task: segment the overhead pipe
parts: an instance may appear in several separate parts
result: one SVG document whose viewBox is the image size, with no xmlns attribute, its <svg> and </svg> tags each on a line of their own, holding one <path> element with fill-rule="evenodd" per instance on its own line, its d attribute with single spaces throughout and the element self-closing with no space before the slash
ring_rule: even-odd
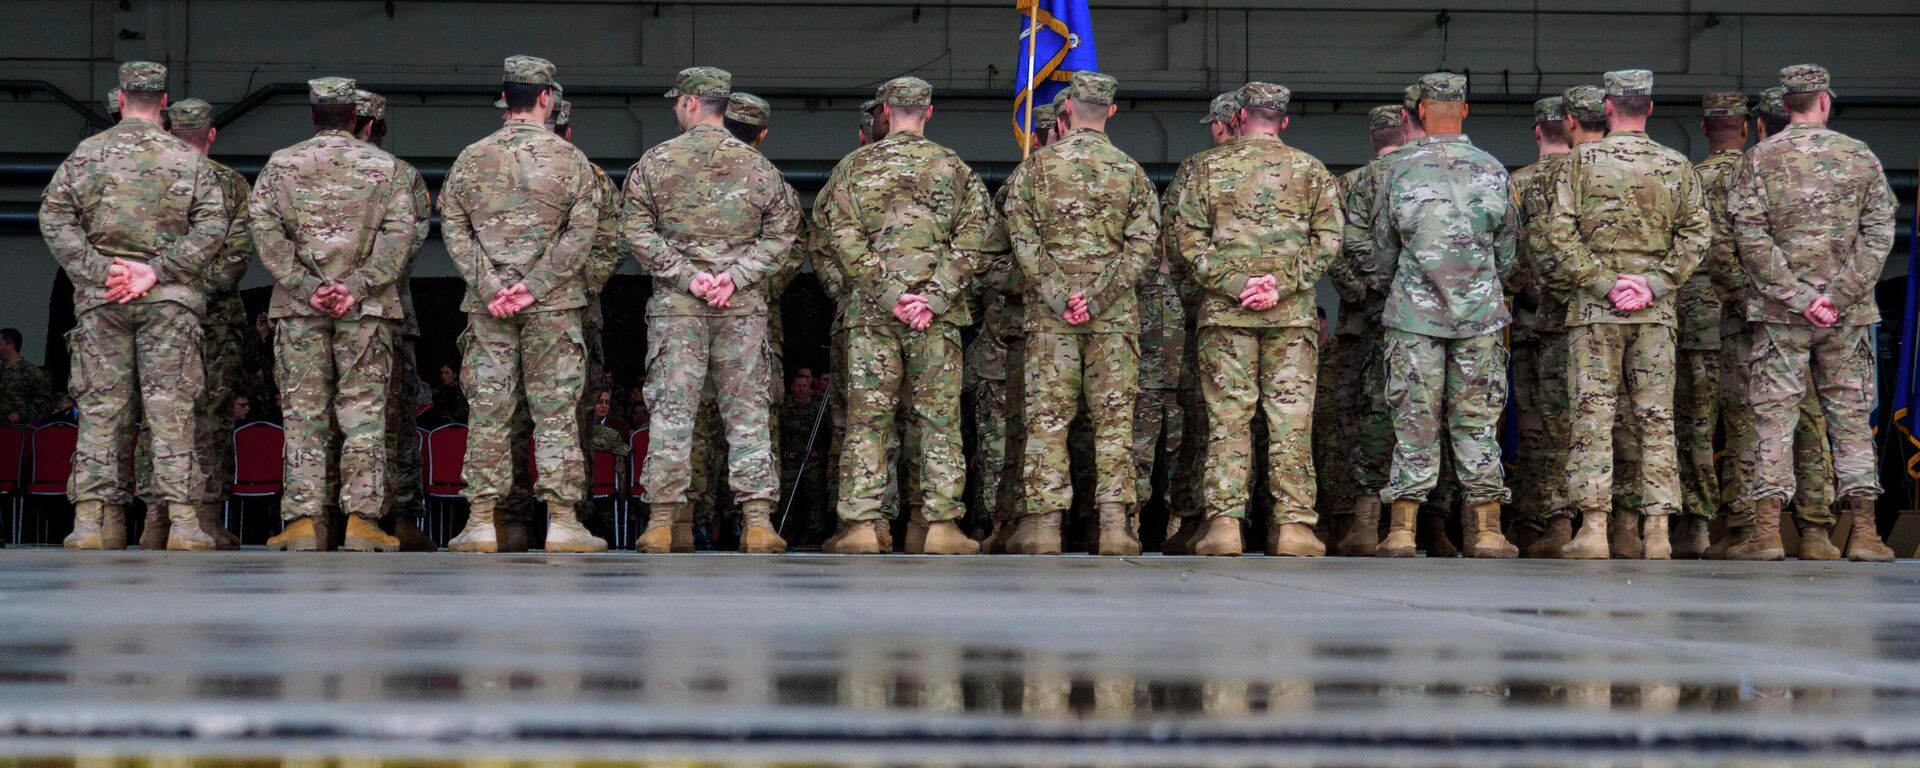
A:
<svg viewBox="0 0 1920 768">
<path fill-rule="evenodd" d="M 104 113 L 97 112 L 56 85 L 48 81 L 28 79 L 0 79 L 0 91 L 38 91 L 46 93 L 55 100 L 77 113 L 94 129 L 103 129 L 113 124 Z"/>
</svg>

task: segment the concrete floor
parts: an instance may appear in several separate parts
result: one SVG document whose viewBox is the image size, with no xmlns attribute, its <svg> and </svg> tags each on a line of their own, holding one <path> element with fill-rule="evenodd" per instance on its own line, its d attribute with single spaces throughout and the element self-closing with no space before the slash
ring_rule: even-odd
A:
<svg viewBox="0 0 1920 768">
<path fill-rule="evenodd" d="M 1190 559 L 638 556 L 74 553 L 0 549 L 0 766 L 86 764 L 75 756 L 351 759 L 589 761 L 684 759 L 725 763 L 924 764 L 1484 764 L 1920 760 L 1920 565 L 1599 562 Z"/>
</svg>

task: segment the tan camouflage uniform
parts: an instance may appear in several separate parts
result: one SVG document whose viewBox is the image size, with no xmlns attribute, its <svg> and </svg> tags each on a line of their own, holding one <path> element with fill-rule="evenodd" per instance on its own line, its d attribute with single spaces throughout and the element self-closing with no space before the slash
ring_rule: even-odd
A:
<svg viewBox="0 0 1920 768">
<path fill-rule="evenodd" d="M 1517 265 L 1508 286 L 1517 311 L 1513 329 L 1511 371 L 1516 410 L 1520 416 L 1518 453 L 1519 521 L 1542 530 L 1548 518 L 1572 515 L 1565 477 L 1565 456 L 1570 427 L 1567 373 L 1567 339 L 1564 294 L 1548 286 L 1548 274 L 1558 266 L 1546 235 L 1554 184 L 1570 156 L 1564 152 L 1547 155 L 1511 174 L 1511 186 L 1522 229 L 1517 241 Z M 1564 119 L 1564 99 L 1553 98 L 1536 105 L 1536 124 Z"/>
</svg>

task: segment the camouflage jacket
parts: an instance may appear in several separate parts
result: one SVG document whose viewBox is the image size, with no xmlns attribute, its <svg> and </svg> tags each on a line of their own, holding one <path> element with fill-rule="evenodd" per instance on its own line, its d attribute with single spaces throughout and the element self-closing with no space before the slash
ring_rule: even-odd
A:
<svg viewBox="0 0 1920 768">
<path fill-rule="evenodd" d="M 1685 157 L 1637 132 L 1613 132 L 1603 139 L 1575 147 L 1555 188 L 1548 232 L 1550 246 L 1560 260 L 1560 283 L 1568 288 L 1568 325 L 1604 323 L 1677 325 L 1676 291 L 1697 267 L 1709 241 L 1709 224 L 1695 172 Z M 1625 274 L 1644 276 L 1655 295 L 1652 305 L 1630 314 L 1615 310 L 1608 297 L 1619 275 Z"/>
<path fill-rule="evenodd" d="M 395 161 L 399 169 L 399 174 L 411 191 L 413 210 L 416 219 L 414 243 L 396 287 L 403 313 L 401 333 L 406 336 L 419 336 L 420 329 L 411 291 L 410 278 L 416 258 L 430 235 L 432 224 L 433 199 L 424 180 L 415 167 L 396 157 Z"/>
<path fill-rule="evenodd" d="M 323 315 L 308 300 L 322 285 L 342 283 L 357 300 L 352 317 L 402 318 L 397 284 L 415 247 L 417 224 L 410 182 L 404 178 L 394 157 L 341 131 L 329 130 L 273 154 L 260 173 L 249 206 L 253 234 L 261 259 L 276 281 L 269 309 L 269 317 Z"/>
<path fill-rule="evenodd" d="M 809 473 L 824 470 L 820 455 L 827 443 L 826 434 L 831 428 L 831 420 L 821 425 L 823 434 L 815 437 L 813 430 L 821 403 L 817 396 L 804 403 L 793 400 L 789 397 L 779 408 L 778 431 L 781 469 L 790 475 L 797 472 L 802 454 L 806 452 L 810 438 L 815 442 L 815 455 L 808 460 Z"/>
<path fill-rule="evenodd" d="M 1729 150 L 1710 155 L 1695 166 L 1709 223 L 1709 243 L 1700 264 L 1682 287 L 1679 299 L 1679 349 L 1711 350 L 1720 348 L 1722 332 L 1729 306 L 1723 301 L 1722 274 L 1725 263 L 1737 261 L 1737 249 L 1733 241 L 1728 206 L 1729 191 L 1743 154 L 1740 150 Z M 1733 302 L 1734 306 L 1744 309 L 1744 300 Z"/>
<path fill-rule="evenodd" d="M 1749 329 L 1747 314 L 1752 285 L 1741 261 L 1738 244 L 1734 237 L 1731 207 L 1733 188 L 1745 151 L 1729 151 L 1711 155 L 1695 167 L 1700 177 L 1704 201 L 1709 213 L 1711 241 L 1700 271 L 1706 273 L 1716 291 L 1717 305 L 1720 309 L 1719 332 L 1723 338 L 1746 333 Z"/>
<path fill-rule="evenodd" d="M 1033 154 L 1009 176 L 1006 229 L 1020 272 L 1027 282 L 1026 325 L 1028 332 L 1136 334 L 1139 326 L 1135 286 L 1153 254 L 1160 233 L 1158 203 L 1153 186 L 1142 168 L 1097 130 L 1079 129 Z M 1083 293 L 1094 319 L 1080 326 L 1071 326 L 1062 318 L 1074 293 Z"/>
<path fill-rule="evenodd" d="M 1361 336 L 1378 333 L 1382 330 L 1386 296 L 1380 276 L 1380 266 L 1374 257 L 1373 231 L 1380 180 L 1387 168 L 1413 148 L 1413 144 L 1407 144 L 1376 157 L 1353 171 L 1343 198 L 1343 217 L 1342 253 L 1328 269 L 1330 281 L 1343 300 L 1336 335 Z"/>
<path fill-rule="evenodd" d="M 1368 286 L 1350 266 L 1351 256 L 1344 250 L 1350 247 L 1347 232 L 1368 233 L 1367 225 L 1350 220 L 1347 205 L 1356 186 L 1365 183 L 1370 189 L 1376 176 L 1370 163 L 1353 168 L 1335 179 L 1343 210 L 1343 253 L 1329 265 L 1327 276 L 1339 299 L 1338 316 L 1334 331 L 1335 336 L 1356 336 L 1366 334 L 1370 318 L 1377 329 L 1379 302 Z"/>
<path fill-rule="evenodd" d="M 625 242 L 620 233 L 621 208 L 619 191 L 603 168 L 596 164 L 589 163 L 600 191 L 597 212 L 597 227 L 589 258 L 584 262 L 583 289 L 588 305 L 583 314 L 583 325 L 588 328 L 598 329 L 604 325 L 599 298 L 608 282 L 626 258 Z"/>
<path fill-rule="evenodd" d="M 246 311 L 238 291 L 238 285 L 251 263 L 255 251 L 250 228 L 248 209 L 250 186 L 244 176 L 224 165 L 214 161 L 207 161 L 212 165 L 221 185 L 229 222 L 226 236 L 218 253 L 206 268 L 201 289 L 206 301 L 206 310 L 201 319 L 204 326 L 238 326 L 246 323 Z"/>
<path fill-rule="evenodd" d="M 1734 232 L 1754 289 L 1748 304 L 1748 319 L 1758 322 L 1805 324 L 1804 310 L 1822 293 L 1830 298 L 1844 325 L 1872 324 L 1881 319 L 1873 292 L 1893 241 L 1895 200 L 1880 162 L 1864 143 L 1818 125 L 1794 124 L 1754 146 L 1747 154 L 1734 183 L 1731 204 Z"/>
<path fill-rule="evenodd" d="M 1570 154 L 1563 152 L 1546 156 L 1511 174 L 1512 196 L 1518 212 L 1520 231 L 1516 239 L 1517 258 L 1514 272 L 1507 285 L 1516 315 L 1513 330 L 1513 340 L 1526 340 L 1541 332 L 1564 332 L 1566 325 L 1566 305 L 1564 291 L 1551 286 L 1549 279 L 1559 267 L 1547 235 L 1555 183 L 1565 167 Z"/>
<path fill-rule="evenodd" d="M 597 233 L 601 190 L 587 158 L 576 148 L 537 123 L 510 119 L 498 131 L 467 147 L 455 161 L 442 188 L 442 232 L 449 254 L 468 287 L 460 309 L 469 313 L 481 312 L 500 290 L 523 282 L 537 300 L 528 312 L 572 310 L 585 307 L 584 272 Z"/>
<path fill-rule="evenodd" d="M 206 308 L 200 286 L 207 267 L 224 245 L 230 221 L 217 173 L 196 149 L 151 123 L 132 117 L 82 141 L 57 169 L 42 196 L 39 228 L 52 254 L 74 284 L 75 313 L 82 313 L 105 304 L 107 271 L 116 257 L 145 263 L 154 269 L 158 283 L 140 303 L 174 302 L 202 314 Z"/>
<path fill-rule="evenodd" d="M 1318 160 L 1270 135 L 1249 133 L 1201 157 L 1182 186 L 1175 219 L 1167 224 L 1177 232 L 1180 253 L 1191 264 L 1194 282 L 1204 293 L 1196 320 L 1199 326 L 1264 327 L 1312 327 L 1317 325 L 1315 284 L 1340 252 L 1343 223 L 1336 180 Z M 1281 301 L 1271 309 L 1258 312 L 1241 307 L 1239 297 L 1251 276 L 1270 275 L 1277 277 Z"/>
<path fill-rule="evenodd" d="M 1373 248 L 1377 272 L 1370 277 L 1375 288 L 1386 295 L 1382 324 L 1387 328 L 1439 338 L 1465 338 L 1493 333 L 1509 324 L 1511 318 L 1504 299 L 1503 281 L 1513 266 L 1518 226 L 1505 168 L 1463 135 L 1428 136 L 1391 155 L 1391 164 L 1382 171 L 1374 204 Z"/>
<path fill-rule="evenodd" d="M 648 316 L 726 316 L 764 314 L 770 310 L 763 283 L 797 243 L 800 205 L 778 169 L 755 149 L 737 140 L 720 127 L 701 124 L 648 150 L 628 171 L 623 194 L 622 234 L 643 269 L 656 279 Z M 729 308 L 713 307 L 690 292 L 692 279 L 700 272 L 729 275 L 736 288 Z"/>
<path fill-rule="evenodd" d="M 1139 386 L 1143 389 L 1165 390 L 1179 388 L 1188 338 L 1188 326 L 1180 280 L 1166 265 L 1166 259 L 1162 258 L 1159 268 L 1149 268 L 1138 284 L 1137 295 L 1140 316 L 1139 343 Z"/>
<path fill-rule="evenodd" d="M 1024 299 L 1025 286 L 1012 253 L 1006 246 L 1004 216 L 1006 201 L 1010 188 L 1004 184 L 993 193 L 992 206 L 995 213 L 995 240 L 1003 249 L 986 259 L 973 284 L 981 316 L 981 329 L 967 349 L 963 380 L 969 388 L 979 381 L 1004 381 L 1008 378 L 1010 357 L 1025 338 Z"/>
<path fill-rule="evenodd" d="M 53 396 L 48 378 L 40 367 L 23 358 L 10 365 L 0 364 L 0 425 L 13 424 L 25 425 L 43 415 L 53 407 Z"/>
</svg>

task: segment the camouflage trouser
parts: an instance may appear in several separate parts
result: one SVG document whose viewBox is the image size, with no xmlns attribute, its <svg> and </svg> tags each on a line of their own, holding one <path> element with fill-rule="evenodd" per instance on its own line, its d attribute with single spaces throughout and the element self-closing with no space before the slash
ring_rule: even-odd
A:
<svg viewBox="0 0 1920 768">
<path fill-rule="evenodd" d="M 1539 341 L 1533 338 L 1516 338 L 1511 341 L 1509 374 L 1517 443 L 1515 450 L 1516 459 L 1510 484 L 1514 491 L 1514 513 L 1516 521 L 1531 524 L 1544 518 L 1543 485 L 1549 480 L 1541 468 L 1546 428 L 1540 409 L 1540 392 L 1538 376 Z"/>
<path fill-rule="evenodd" d="M 1632 408 L 1616 408 L 1612 431 L 1613 448 L 1612 459 L 1613 474 L 1612 508 L 1617 511 L 1639 512 L 1646 494 L 1641 475 L 1645 462 L 1642 439 Z M 1623 376 L 1614 402 L 1632 402 L 1632 389 Z"/>
<path fill-rule="evenodd" d="M 140 433 L 154 452 L 155 490 L 162 502 L 191 503 L 199 499 L 206 482 L 194 450 L 195 407 L 204 385 L 201 328 L 198 318 L 186 307 L 169 302 L 103 305 L 80 314 L 67 338 L 72 357 L 69 389 L 78 411 L 78 434 L 67 491 L 70 502 L 98 501 L 117 506 L 129 502 L 130 436 L 139 412 L 149 427 Z"/>
<path fill-rule="evenodd" d="M 648 319 L 649 344 L 645 392 L 651 411 L 651 443 L 642 481 L 649 504 L 687 504 L 691 470 L 688 465 L 702 390 L 712 379 L 729 449 L 728 476 L 736 502 L 775 501 L 778 495 L 769 413 L 768 318 L 764 315 L 745 316 L 653 316 Z"/>
<path fill-rule="evenodd" d="M 278 321 L 275 337 L 275 366 L 281 389 L 285 436 L 285 494 L 280 511 L 284 520 L 322 516 L 333 505 L 347 514 L 376 520 L 386 512 L 389 499 L 387 442 L 388 398 L 396 323 L 383 319 L 336 320 L 324 317 L 282 317 Z M 335 431 L 340 435 L 337 502 L 332 486 Z"/>
<path fill-rule="evenodd" d="M 471 410 L 464 496 L 472 503 L 499 507 L 515 486 L 515 476 L 529 463 L 514 445 L 530 442 L 513 436 L 516 409 L 520 408 L 523 395 L 532 427 L 533 463 L 537 469 L 537 494 L 551 505 L 570 508 L 577 504 L 585 485 L 577 407 L 585 385 L 585 353 L 578 311 L 527 312 L 504 319 L 481 313 L 469 313 L 467 330 L 460 339 L 464 361 L 461 376 Z"/>
<path fill-rule="evenodd" d="M 1139 351 L 1135 335 L 1116 333 L 1068 334 L 1040 332 L 1028 336 L 1024 359 L 1026 435 L 1022 458 L 1026 514 L 1067 512 L 1074 503 L 1066 432 L 1082 401 L 1091 415 L 1094 447 L 1095 502 L 1133 506 L 1135 502 L 1129 450 L 1134 395 L 1137 385 Z"/>
<path fill-rule="evenodd" d="M 719 488 L 726 483 L 725 477 L 715 478 L 717 468 L 711 458 L 717 453 L 724 454 L 726 447 L 720 435 L 720 419 L 713 382 L 710 378 L 703 390 L 695 417 L 687 464 L 688 482 L 686 497 L 693 510 L 693 519 L 696 524 L 712 525 L 715 521 Z"/>
<path fill-rule="evenodd" d="M 594 511 L 592 494 L 594 458 L 592 446 L 593 411 L 596 405 L 591 397 L 584 395 L 580 399 L 577 417 L 581 426 L 581 442 L 584 464 L 582 496 L 576 507 L 576 518 L 582 520 L 591 519 Z M 583 315 L 582 335 L 588 391 L 600 380 L 605 361 L 601 330 L 599 323 L 587 323 Z M 583 311 L 598 313 L 601 308 L 596 304 Z"/>
<path fill-rule="evenodd" d="M 1392 408 L 1387 399 L 1388 366 L 1384 331 L 1371 328 L 1367 334 L 1343 338 L 1350 360 L 1343 360 L 1339 370 L 1343 381 L 1352 380 L 1354 402 L 1352 431 L 1347 446 L 1347 463 L 1354 487 L 1355 498 L 1362 494 L 1378 494 L 1386 487 L 1396 441 Z"/>
<path fill-rule="evenodd" d="M 1877 498 L 1883 493 L 1877 477 L 1877 460 L 1870 421 L 1877 386 L 1873 325 L 1839 325 L 1824 329 L 1806 325 L 1755 323 L 1750 363 L 1749 401 L 1757 420 L 1758 446 L 1756 468 L 1745 498 L 1751 500 L 1792 498 L 1796 489 L 1791 437 L 1799 420 L 1797 405 L 1808 392 L 1809 378 L 1825 415 L 1839 497 Z"/>
<path fill-rule="evenodd" d="M 1185 481 L 1171 464 L 1181 452 L 1184 439 L 1184 416 L 1178 389 L 1143 389 L 1137 393 L 1135 400 L 1132 453 L 1134 463 L 1135 493 L 1139 507 L 1145 508 L 1152 499 L 1156 475 L 1163 476 L 1163 500 L 1170 512 L 1183 501 Z"/>
<path fill-rule="evenodd" d="M 232 409 L 242 365 L 242 335 L 247 330 L 237 325 L 203 325 L 204 385 L 196 410 L 196 449 L 205 470 L 204 492 L 199 500 L 204 504 L 217 506 L 229 498 L 234 474 L 233 418 Z"/>
<path fill-rule="evenodd" d="M 1742 497 L 1754 478 L 1758 456 L 1757 416 L 1749 402 L 1750 362 L 1752 346 L 1751 324 L 1742 323 L 1740 332 L 1723 335 L 1722 346 L 1721 410 L 1726 443 L 1721 459 L 1720 486 L 1725 492 L 1724 504 L 1737 523 L 1751 512 L 1751 504 Z M 1809 384 L 1797 406 L 1799 415 L 1793 430 L 1793 454 L 1795 479 L 1794 516 L 1809 524 L 1833 525 L 1836 521 L 1831 509 L 1834 499 L 1832 455 L 1827 439 L 1826 418 L 1813 387 Z"/>
<path fill-rule="evenodd" d="M 1617 495 L 1632 498 L 1625 506 L 1646 515 L 1672 515 L 1681 511 L 1673 408 L 1675 381 L 1675 329 L 1668 325 L 1599 323 L 1573 327 L 1569 332 L 1570 394 L 1574 412 L 1567 471 L 1576 508 L 1583 512 L 1602 512 L 1614 509 Z M 1627 430 L 1638 438 L 1639 461 L 1624 457 L 1638 472 L 1637 481 L 1615 477 L 1616 429 Z"/>
<path fill-rule="evenodd" d="M 1312 451 L 1317 480 L 1316 511 L 1321 520 L 1352 513 L 1356 492 L 1350 464 L 1348 447 L 1358 423 L 1354 410 L 1359 395 L 1357 378 L 1342 377 L 1342 363 L 1352 363 L 1354 356 L 1352 348 L 1358 346 L 1355 337 L 1335 337 L 1329 340 L 1318 356 L 1312 422 Z"/>
<path fill-rule="evenodd" d="M 533 444 L 535 439 L 530 407 L 523 393 L 514 406 L 508 432 L 507 448 L 510 453 L 511 486 L 505 497 L 497 502 L 496 512 L 503 521 L 527 522 L 531 516 L 534 500 Z"/>
<path fill-rule="evenodd" d="M 1173 478 L 1168 483 L 1168 534 L 1172 534 L 1179 523 L 1177 517 L 1197 518 L 1204 515 L 1203 478 L 1205 469 L 1208 427 L 1205 398 L 1200 385 L 1198 344 L 1188 343 L 1184 351 L 1179 393 L 1183 439 L 1179 450 L 1173 459 Z M 1197 326 L 1189 324 L 1187 338 L 1194 339 L 1198 336 Z M 1192 319 L 1197 313 L 1190 305 L 1186 316 Z"/>
<path fill-rule="evenodd" d="M 393 373 L 388 390 L 387 429 L 388 471 L 392 513 L 405 517 L 417 517 L 424 513 L 421 457 L 416 429 L 415 415 L 417 408 L 414 397 L 413 383 L 417 378 L 416 337 L 399 333 L 395 340 Z"/>
<path fill-rule="evenodd" d="M 1438 483 L 1443 438 L 1451 445 L 1454 469 L 1468 504 L 1508 501 L 1510 494 L 1504 484 L 1497 428 L 1506 398 L 1507 353 L 1498 333 L 1455 339 L 1433 337 L 1388 328 L 1385 338 L 1387 382 L 1384 392 L 1392 412 L 1396 438 L 1389 479 L 1381 494 L 1383 501 L 1425 500 Z"/>
<path fill-rule="evenodd" d="M 1720 495 L 1718 476 L 1715 465 L 1714 435 L 1718 420 L 1720 354 L 1718 349 L 1679 350 L 1675 399 L 1675 423 L 1683 513 L 1711 520 L 1716 516 Z"/>
<path fill-rule="evenodd" d="M 960 430 L 961 339 L 959 329 L 943 323 L 921 332 L 893 325 L 848 328 L 848 431 L 839 467 L 841 496 L 836 507 L 841 521 L 880 520 L 887 477 L 893 473 L 886 447 L 889 434 L 895 431 L 895 416 L 904 403 L 912 415 L 907 460 L 920 466 L 919 479 L 905 478 L 903 499 L 917 505 L 928 522 L 955 521 L 964 516 L 965 461 Z M 917 485 L 917 498 L 909 496 Z"/>
<path fill-rule="evenodd" d="M 1533 362 L 1530 370 L 1521 371 L 1517 355 L 1515 361 L 1515 374 L 1527 376 L 1533 393 L 1533 408 L 1540 424 L 1539 444 L 1531 458 L 1527 454 L 1526 442 L 1522 442 L 1522 467 L 1530 465 L 1538 480 L 1535 484 L 1535 512 L 1538 520 L 1572 516 L 1574 512 L 1566 470 L 1570 433 L 1572 426 L 1569 393 L 1569 335 L 1564 332 L 1538 332 L 1533 347 Z"/>
<path fill-rule="evenodd" d="M 1205 487 L 1206 515 L 1244 518 L 1253 448 L 1250 423 L 1263 414 L 1267 425 L 1268 487 L 1274 523 L 1316 525 L 1316 482 L 1311 433 L 1317 350 L 1316 328 L 1245 328 L 1204 326 L 1198 338 L 1202 385 L 1207 403 L 1209 426 Z"/>
<path fill-rule="evenodd" d="M 1009 462 L 1009 386 L 1006 380 L 979 379 L 974 386 L 974 411 L 976 435 L 976 459 L 978 467 L 978 497 L 990 520 L 1001 521 L 1014 519 L 1004 490 Z"/>
</svg>

